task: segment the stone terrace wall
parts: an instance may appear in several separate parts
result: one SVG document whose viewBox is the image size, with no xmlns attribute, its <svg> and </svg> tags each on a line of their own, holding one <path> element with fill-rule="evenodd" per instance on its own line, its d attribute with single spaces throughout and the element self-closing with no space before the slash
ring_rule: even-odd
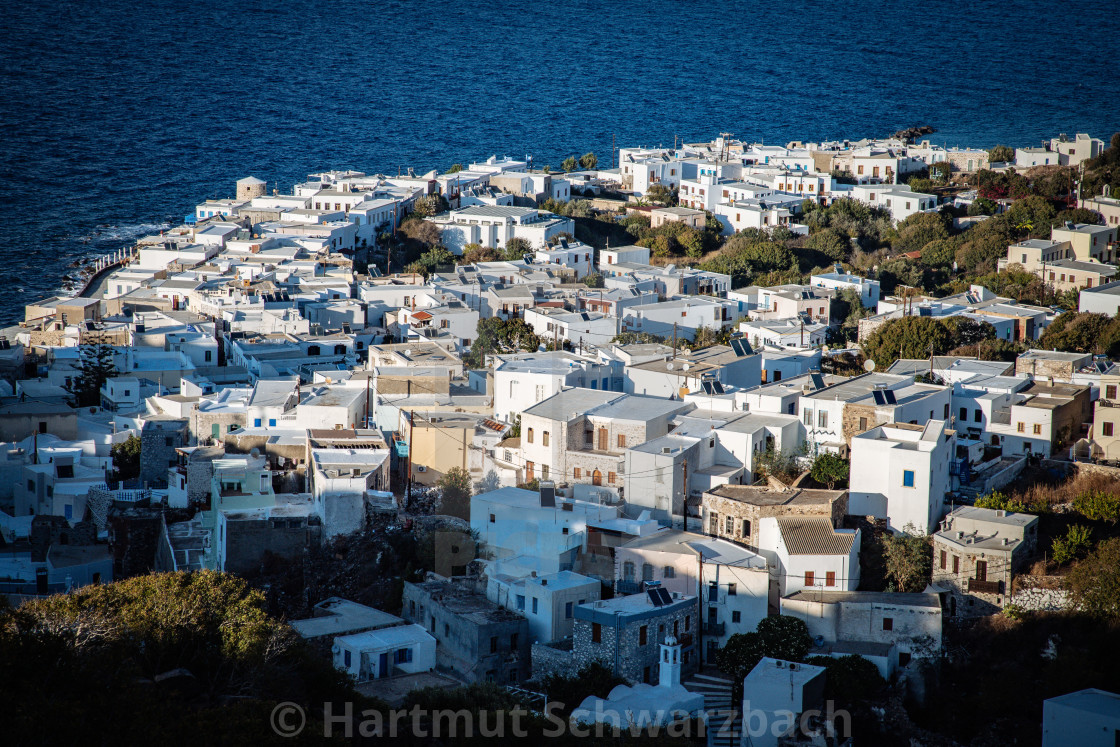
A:
<svg viewBox="0 0 1120 747">
<path fill-rule="evenodd" d="M 1015 577 L 1013 596 L 1010 602 L 1028 611 L 1059 611 L 1071 608 L 1071 601 L 1069 592 L 1063 586 L 1063 581 L 1061 577 L 1048 576 L 1044 577 L 1024 576 Z"/>
<path fill-rule="evenodd" d="M 577 673 L 574 654 L 570 647 L 566 650 L 554 647 L 546 643 L 534 642 L 531 647 L 531 679 L 540 680 L 551 676 L 572 677 Z"/>
</svg>

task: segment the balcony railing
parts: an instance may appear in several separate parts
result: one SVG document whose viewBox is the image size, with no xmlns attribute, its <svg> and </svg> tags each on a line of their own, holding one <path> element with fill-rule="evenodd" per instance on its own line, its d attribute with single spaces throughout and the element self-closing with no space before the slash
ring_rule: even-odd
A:
<svg viewBox="0 0 1120 747">
<path fill-rule="evenodd" d="M 981 580 L 973 578 L 968 578 L 968 592 L 971 593 L 975 592 L 993 594 L 1001 594 L 1003 585 L 1001 581 L 993 581 Z"/>
<path fill-rule="evenodd" d="M 721 636 L 725 633 L 726 627 L 725 623 L 709 621 L 704 623 L 703 627 L 703 631 L 706 635 Z"/>
<path fill-rule="evenodd" d="M 626 595 L 638 593 L 642 590 L 642 582 L 640 581 L 627 579 L 622 579 L 617 581 L 616 582 L 616 593 Z"/>
</svg>

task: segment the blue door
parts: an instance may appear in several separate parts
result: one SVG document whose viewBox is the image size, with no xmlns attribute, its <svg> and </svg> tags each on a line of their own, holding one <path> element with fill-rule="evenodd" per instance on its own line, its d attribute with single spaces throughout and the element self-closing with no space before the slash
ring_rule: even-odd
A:
<svg viewBox="0 0 1120 747">
<path fill-rule="evenodd" d="M 388 670 L 388 654 L 387 653 L 381 653 L 379 657 L 378 669 L 377 678 L 387 677 L 389 673 Z"/>
</svg>

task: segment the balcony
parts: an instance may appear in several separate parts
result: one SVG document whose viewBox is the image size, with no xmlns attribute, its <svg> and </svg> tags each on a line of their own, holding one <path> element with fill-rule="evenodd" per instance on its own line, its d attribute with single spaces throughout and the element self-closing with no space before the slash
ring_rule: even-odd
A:
<svg viewBox="0 0 1120 747">
<path fill-rule="evenodd" d="M 1003 585 L 1001 581 L 993 581 L 981 580 L 973 578 L 968 578 L 968 593 L 1003 594 L 1002 589 Z"/>
<path fill-rule="evenodd" d="M 720 636 L 724 635 L 726 628 L 726 624 L 722 622 L 708 621 L 703 624 L 703 631 L 705 635 Z"/>
<path fill-rule="evenodd" d="M 631 579 L 621 579 L 616 582 L 616 593 L 624 595 L 636 594 L 642 591 L 643 582 Z"/>
</svg>

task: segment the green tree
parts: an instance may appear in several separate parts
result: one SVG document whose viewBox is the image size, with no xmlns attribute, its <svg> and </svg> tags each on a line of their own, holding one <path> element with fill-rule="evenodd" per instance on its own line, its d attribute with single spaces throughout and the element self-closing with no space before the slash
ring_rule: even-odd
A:
<svg viewBox="0 0 1120 747">
<path fill-rule="evenodd" d="M 974 503 L 976 507 L 994 510 L 1001 510 L 1012 513 L 1039 512 L 1046 509 L 1040 505 L 1030 505 L 1021 498 L 1013 498 L 997 490 L 976 499 Z"/>
<path fill-rule="evenodd" d="M 811 235 L 806 242 L 806 247 L 822 253 L 829 259 L 836 262 L 844 261 L 851 251 L 851 243 L 848 237 L 835 229 L 828 228 L 817 232 Z"/>
<path fill-rule="evenodd" d="M 456 264 L 457 257 L 444 247 L 437 245 L 424 252 L 416 262 L 409 264 L 413 271 L 427 277 L 442 267 L 450 268 Z"/>
<path fill-rule="evenodd" d="M 449 209 L 449 205 L 444 197 L 439 194 L 430 194 L 421 197 L 414 203 L 412 214 L 420 218 L 429 218 L 441 213 L 445 212 Z"/>
<path fill-rule="evenodd" d="M 595 289 L 603 288 L 605 284 L 603 276 L 597 273 L 591 273 L 583 278 L 583 282 L 587 287 Z"/>
<path fill-rule="evenodd" d="M 440 491 L 441 498 L 440 509 L 443 514 L 455 516 L 470 521 L 470 500 L 472 492 L 472 481 L 469 473 L 461 467 L 452 467 L 438 479 L 436 485 Z"/>
<path fill-rule="evenodd" d="M 564 160 L 561 165 L 561 169 L 565 172 L 571 172 L 576 170 L 577 164 L 576 158 L 574 157 L 569 157 Z"/>
<path fill-rule="evenodd" d="M 824 656 L 809 657 L 806 662 L 811 665 L 820 666 L 826 668 L 825 692 L 826 698 L 837 700 L 846 705 L 864 702 L 878 694 L 887 684 L 874 663 L 860 655 L 849 655 L 835 658 Z"/>
<path fill-rule="evenodd" d="M 898 236 L 892 245 L 895 250 L 906 253 L 920 250 L 931 242 L 949 238 L 949 234 L 945 221 L 940 214 L 934 213 L 919 212 L 912 215 L 900 222 L 897 228 Z"/>
<path fill-rule="evenodd" d="M 1059 315 L 1047 328 L 1039 340 L 1038 344 L 1040 348 L 1079 353 L 1102 353 L 1112 355 L 1116 353 L 1120 347 L 1117 343 L 1117 321 L 1105 315 L 1086 312 L 1069 311 Z"/>
<path fill-rule="evenodd" d="M 1015 152 L 1013 148 L 1003 145 L 997 145 L 988 151 L 989 159 L 990 163 L 1011 163 L 1015 161 Z"/>
<path fill-rule="evenodd" d="M 872 333 L 863 344 L 863 350 L 866 357 L 874 360 L 879 370 L 884 370 L 901 357 L 908 359 L 926 359 L 931 354 L 942 355 L 952 348 L 954 340 L 951 333 L 941 320 L 929 317 L 907 316 L 886 322 Z"/>
<path fill-rule="evenodd" d="M 461 264 L 472 264 L 480 262 L 498 261 L 501 257 L 497 250 L 489 247 L 483 247 L 475 242 L 464 246 L 462 255 L 459 262 Z"/>
<path fill-rule="evenodd" d="M 908 532 L 913 528 L 908 525 L 907 532 L 883 535 L 883 554 L 887 579 L 897 592 L 921 592 L 929 585 L 932 567 L 932 549 L 929 539 L 924 536 L 916 536 Z"/>
<path fill-rule="evenodd" d="M 502 259 L 509 261 L 517 261 L 523 259 L 524 255 L 532 252 L 532 245 L 528 240 L 522 237 L 514 236 L 507 240 L 505 247 L 502 253 Z"/>
<path fill-rule="evenodd" d="M 991 200 L 983 197 L 977 197 L 969 206 L 967 212 L 969 216 L 987 215 L 989 216 L 995 214 L 998 209 L 998 204 Z"/>
<path fill-rule="evenodd" d="M 649 187 L 644 196 L 649 201 L 664 206 L 672 205 L 674 201 L 673 192 L 670 188 L 663 184 L 659 183 L 655 183 Z"/>
<path fill-rule="evenodd" d="M 117 479 L 122 481 L 133 479 L 139 476 L 140 472 L 141 446 L 141 439 L 135 435 L 130 434 L 126 440 L 112 445 L 110 451 Z"/>
<path fill-rule="evenodd" d="M 1095 211 L 1083 208 L 1072 208 L 1059 211 L 1052 222 L 1057 225 L 1069 222 L 1076 224 L 1101 225 L 1103 221 L 1101 214 Z"/>
<path fill-rule="evenodd" d="M 1075 559 L 1089 550 L 1092 545 L 1091 529 L 1084 525 L 1070 525 L 1064 537 L 1057 537 L 1053 539 L 1051 548 L 1052 558 L 1057 564 L 1063 564 Z"/>
<path fill-rule="evenodd" d="M 927 267 L 948 267 L 953 263 L 958 247 L 957 243 L 951 239 L 932 240 L 921 248 L 920 262 Z"/>
<path fill-rule="evenodd" d="M 929 170 L 931 179 L 938 183 L 943 184 L 947 183 L 951 176 L 951 164 L 947 161 L 943 161 L 932 164 Z"/>
<path fill-rule="evenodd" d="M 65 388 L 71 395 L 71 404 L 75 407 L 86 407 L 99 406 L 101 399 L 100 391 L 108 379 L 116 376 L 118 372 L 114 360 L 114 350 L 112 346 L 100 340 L 80 346 L 78 362 L 74 366 L 75 375 L 72 379 L 72 383 Z"/>
<path fill-rule="evenodd" d="M 611 339 L 611 344 L 624 345 L 664 343 L 666 339 L 649 333 L 643 332 L 622 332 Z"/>
<path fill-rule="evenodd" d="M 755 667 L 766 654 L 761 636 L 756 632 L 732 634 L 725 645 L 716 652 L 716 664 L 719 670 L 728 676 L 740 687 L 744 677 Z"/>
<path fill-rule="evenodd" d="M 593 170 L 597 168 L 598 160 L 593 152 L 588 152 L 579 158 L 579 164 L 583 170 Z"/>
<path fill-rule="evenodd" d="M 456 163 L 451 165 L 446 174 L 453 174 L 461 172 L 463 168 L 462 164 Z"/>
<path fill-rule="evenodd" d="M 756 630 L 760 637 L 765 654 L 768 657 L 798 662 L 804 661 L 811 646 L 811 638 L 806 623 L 799 618 L 782 615 L 767 616 L 759 621 Z"/>
<path fill-rule="evenodd" d="M 1049 237 L 1051 227 L 1057 214 L 1056 210 L 1052 201 L 1039 195 L 1031 195 L 1015 200 L 1003 216 L 1015 232 L 1022 236 L 1032 235 L 1038 237 Z"/>
<path fill-rule="evenodd" d="M 1114 524 L 1120 521 L 1120 495 L 1097 489 L 1092 489 L 1078 495 L 1074 500 L 1072 506 L 1075 511 L 1090 520 L 1095 521 L 1106 521 Z"/>
<path fill-rule="evenodd" d="M 1066 579 L 1073 600 L 1078 609 L 1096 616 L 1107 617 L 1120 617 L 1120 539 L 1115 537 L 1100 542 L 1088 556 L 1074 565 Z"/>
<path fill-rule="evenodd" d="M 895 293 L 900 286 L 922 288 L 925 275 L 923 267 L 904 257 L 899 257 L 882 262 L 879 269 L 879 281 L 884 294 Z"/>
<path fill-rule="evenodd" d="M 847 483 L 850 469 L 850 462 L 836 454 L 826 452 L 818 455 L 812 465 L 810 475 L 814 481 L 820 484 L 826 484 L 829 490 L 833 490 L 837 483 Z"/>
<path fill-rule="evenodd" d="M 477 334 L 465 359 L 472 368 L 485 367 L 487 355 L 525 351 L 536 351 L 542 342 L 531 326 L 521 319 L 513 319 L 505 320 L 500 317 L 491 317 L 480 320 L 477 329 Z"/>
<path fill-rule="evenodd" d="M 591 218 L 594 214 L 591 204 L 588 200 L 577 199 L 569 201 L 565 206 L 563 212 L 565 216 L 576 218 Z"/>
</svg>

